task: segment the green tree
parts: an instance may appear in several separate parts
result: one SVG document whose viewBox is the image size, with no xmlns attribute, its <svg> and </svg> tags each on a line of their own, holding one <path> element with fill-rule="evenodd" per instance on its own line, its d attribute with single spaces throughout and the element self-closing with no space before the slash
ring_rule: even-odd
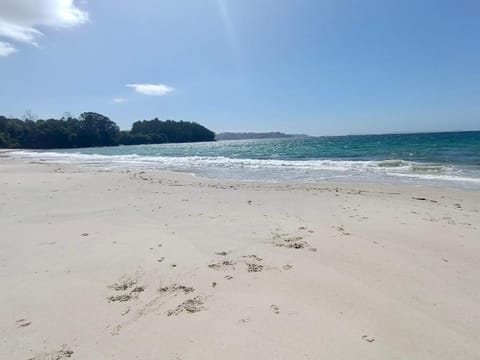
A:
<svg viewBox="0 0 480 360">
<path fill-rule="evenodd" d="M 94 112 L 85 112 L 80 115 L 80 119 L 78 125 L 79 131 L 77 140 L 81 146 L 107 146 L 118 145 L 118 143 L 120 132 L 118 125 L 105 116 Z"/>
</svg>

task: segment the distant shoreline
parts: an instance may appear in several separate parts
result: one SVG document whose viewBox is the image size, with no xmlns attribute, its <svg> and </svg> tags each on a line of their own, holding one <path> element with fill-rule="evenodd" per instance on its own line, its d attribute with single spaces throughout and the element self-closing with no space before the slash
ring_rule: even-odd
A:
<svg viewBox="0 0 480 360">
<path fill-rule="evenodd" d="M 309 137 L 309 135 L 301 134 L 288 134 L 281 132 L 224 132 L 216 134 L 215 139 L 216 141 L 235 140 L 244 140 L 267 139 L 280 139 L 284 138 L 305 137 Z"/>
<path fill-rule="evenodd" d="M 376 133 L 343 134 L 329 135 L 319 135 L 297 134 L 291 134 L 273 131 L 274 132 L 224 132 L 216 134 L 215 141 L 238 140 L 274 139 L 295 138 L 313 138 L 346 137 L 365 136 L 408 135 L 414 135 L 419 134 L 423 135 L 428 134 L 441 134 L 464 133 L 471 133 L 480 132 L 480 130 L 449 130 L 447 131 L 435 131 L 413 132 L 398 132 Z"/>
</svg>

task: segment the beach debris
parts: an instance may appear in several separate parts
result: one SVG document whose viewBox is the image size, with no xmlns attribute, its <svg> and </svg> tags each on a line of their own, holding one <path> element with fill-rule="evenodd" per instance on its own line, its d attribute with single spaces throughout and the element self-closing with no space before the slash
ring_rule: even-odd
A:
<svg viewBox="0 0 480 360">
<path fill-rule="evenodd" d="M 362 338 L 364 340 L 370 343 L 374 342 L 376 340 L 371 336 L 367 335 L 363 335 Z"/>
<path fill-rule="evenodd" d="M 214 287 L 215 288 L 217 284 L 216 282 L 212 282 L 212 287 Z"/>
<path fill-rule="evenodd" d="M 87 233 L 83 233 L 82 232 L 81 236 L 85 237 L 90 235 Z"/>
<path fill-rule="evenodd" d="M 161 259 L 157 259 L 157 262 L 162 262 L 166 259 L 163 257 L 159 258 Z"/>
<path fill-rule="evenodd" d="M 441 260 L 445 262 L 449 262 L 449 260 L 445 258 L 441 258 Z"/>
<path fill-rule="evenodd" d="M 195 297 L 187 300 L 183 302 L 174 309 L 169 310 L 167 313 L 168 316 L 174 316 L 178 315 L 183 312 L 191 313 L 195 313 L 206 309 L 203 298 L 201 296 L 197 296 Z"/>
<path fill-rule="evenodd" d="M 226 275 L 224 278 L 228 280 L 234 279 L 233 278 L 233 276 L 229 275 Z"/>
<path fill-rule="evenodd" d="M 278 305 L 272 304 L 270 307 L 273 313 L 275 314 L 279 314 L 280 312 L 280 307 Z"/>
<path fill-rule="evenodd" d="M 412 197 L 412 199 L 422 201 L 428 200 L 426 198 L 422 197 Z"/>
<path fill-rule="evenodd" d="M 287 264 L 283 266 L 283 269 L 286 270 L 290 270 L 292 267 L 292 265 Z"/>
</svg>

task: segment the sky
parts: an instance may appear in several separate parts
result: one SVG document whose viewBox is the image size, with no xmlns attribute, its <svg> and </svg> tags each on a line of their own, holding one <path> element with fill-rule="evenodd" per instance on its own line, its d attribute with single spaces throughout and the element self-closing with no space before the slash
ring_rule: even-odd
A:
<svg viewBox="0 0 480 360">
<path fill-rule="evenodd" d="M 61 117 L 66 111 L 76 116 L 85 111 L 96 111 L 109 117 L 127 130 L 134 121 L 153 118 L 196 121 L 216 132 L 231 131 L 281 131 L 289 133 L 320 135 L 459 130 L 480 130 L 480 0 L 128 0 L 77 1 L 69 0 L 0 0 L 0 115 L 21 117 L 28 111 L 40 118 Z"/>
</svg>

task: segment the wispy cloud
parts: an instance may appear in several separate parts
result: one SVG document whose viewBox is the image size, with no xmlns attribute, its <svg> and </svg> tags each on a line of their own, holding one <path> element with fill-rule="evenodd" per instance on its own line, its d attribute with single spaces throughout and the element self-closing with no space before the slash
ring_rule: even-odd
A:
<svg viewBox="0 0 480 360">
<path fill-rule="evenodd" d="M 79 25 L 87 22 L 89 18 L 88 13 L 76 7 L 73 0 L 37 0 L 33 2 L 30 0 L 0 0 L 0 38 L 4 38 L 16 42 L 26 43 L 31 45 L 38 46 L 37 39 L 44 34 L 37 29 L 37 26 L 57 28 L 67 28 Z M 2 49 L 7 43 L 9 51 L 3 51 L 7 56 L 13 53 L 11 49 L 16 50 L 14 46 L 10 43 L 2 42 Z"/>
<path fill-rule="evenodd" d="M 128 84 L 125 86 L 132 88 L 138 93 L 145 95 L 154 96 L 162 96 L 172 92 L 176 90 L 172 87 L 162 84 Z"/>
<path fill-rule="evenodd" d="M 127 101 L 127 99 L 125 98 L 114 98 L 113 101 L 115 103 L 123 103 Z"/>
<path fill-rule="evenodd" d="M 17 51 L 11 44 L 4 42 L 0 41 L 0 56 L 4 56 L 2 57 L 8 56 Z"/>
</svg>

